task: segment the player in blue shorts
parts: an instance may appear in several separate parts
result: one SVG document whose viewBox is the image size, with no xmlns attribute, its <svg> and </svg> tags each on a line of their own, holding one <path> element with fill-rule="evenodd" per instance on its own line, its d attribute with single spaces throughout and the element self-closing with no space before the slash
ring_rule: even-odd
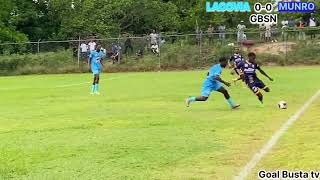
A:
<svg viewBox="0 0 320 180">
<path fill-rule="evenodd" d="M 93 83 L 91 90 L 91 94 L 99 94 L 99 82 L 100 76 L 99 76 L 102 70 L 103 64 L 102 65 L 102 60 L 106 55 L 102 50 L 100 45 L 97 45 L 96 49 L 90 52 L 89 58 L 88 61 L 89 66 L 90 64 L 91 70 L 94 76 Z"/>
<path fill-rule="evenodd" d="M 229 87 L 231 84 L 221 79 L 222 69 L 226 67 L 228 63 L 228 59 L 224 57 L 223 57 L 219 59 L 219 64 L 217 64 L 211 67 L 208 73 L 207 78 L 204 82 L 202 88 L 202 95 L 198 97 L 189 97 L 186 101 L 186 106 L 189 107 L 189 106 L 192 102 L 199 101 L 206 101 L 209 97 L 212 91 L 217 91 L 223 94 L 228 103 L 232 109 L 237 109 L 240 105 L 234 103 L 230 96 L 228 92 L 223 86 L 222 84 L 224 84 Z"/>
<path fill-rule="evenodd" d="M 237 68 L 242 70 L 243 74 L 242 73 L 242 77 L 247 85 L 258 97 L 258 98 L 262 104 L 263 102 L 263 96 L 261 92 L 260 93 L 260 89 L 262 89 L 266 92 L 270 92 L 270 89 L 258 78 L 256 74 L 256 70 L 259 70 L 261 74 L 262 74 L 267 77 L 270 81 L 273 81 L 273 79 L 266 74 L 260 67 L 256 62 L 256 54 L 252 52 L 248 54 L 248 56 L 249 60 L 239 64 L 237 67 Z"/>
</svg>

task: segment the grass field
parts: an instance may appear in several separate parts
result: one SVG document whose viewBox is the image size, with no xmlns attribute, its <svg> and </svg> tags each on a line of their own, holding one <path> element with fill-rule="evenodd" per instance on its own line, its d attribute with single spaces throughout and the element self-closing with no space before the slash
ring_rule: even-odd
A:
<svg viewBox="0 0 320 180">
<path fill-rule="evenodd" d="M 265 95 L 265 106 L 261 107 L 255 96 L 247 88 L 240 84 L 229 88 L 231 95 L 236 102 L 242 105 L 240 109 L 235 111 L 230 110 L 222 95 L 214 93 L 208 102 L 192 104 L 190 108 L 184 107 L 184 99 L 190 95 L 199 95 L 201 88 L 201 84 L 206 74 L 206 71 L 102 74 L 101 96 L 94 96 L 89 94 L 91 74 L 4 77 L 0 78 L 0 105 L 1 109 L 0 124 L 0 179 L 160 179 L 232 179 L 251 158 L 280 127 L 293 114 L 320 88 L 320 67 L 275 67 L 265 69 L 276 80 L 272 82 L 262 78 L 270 87 L 272 92 Z M 320 98 L 289 130 L 270 153 L 265 156 L 249 178 L 256 179 L 256 173 L 259 169 L 320 170 L 319 141 Z M 276 103 L 281 100 L 286 100 L 290 107 L 286 110 L 279 110 Z M 232 79 L 227 70 L 224 75 L 224 79 Z"/>
</svg>

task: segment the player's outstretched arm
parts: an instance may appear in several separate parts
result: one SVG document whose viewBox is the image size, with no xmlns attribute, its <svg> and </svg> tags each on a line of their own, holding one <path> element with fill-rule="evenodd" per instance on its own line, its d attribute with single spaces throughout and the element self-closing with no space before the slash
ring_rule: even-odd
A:
<svg viewBox="0 0 320 180">
<path fill-rule="evenodd" d="M 227 82 L 223 80 L 222 80 L 220 76 L 216 76 L 215 79 L 216 80 L 224 84 L 229 87 L 231 86 L 231 83 Z"/>
<path fill-rule="evenodd" d="M 273 77 L 272 79 L 269 75 L 268 77 L 268 74 L 264 72 L 261 68 L 257 69 L 259 70 L 261 74 L 265 76 L 271 81 L 273 81 Z"/>
</svg>

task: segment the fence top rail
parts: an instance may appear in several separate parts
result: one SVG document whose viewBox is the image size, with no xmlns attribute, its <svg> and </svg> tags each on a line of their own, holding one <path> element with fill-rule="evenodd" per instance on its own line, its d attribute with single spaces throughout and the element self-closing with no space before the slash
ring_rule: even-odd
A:
<svg viewBox="0 0 320 180">
<path fill-rule="evenodd" d="M 127 39 L 144 39 L 150 36 L 148 35 L 144 35 L 146 36 L 131 36 L 127 37 L 109 38 L 95 38 L 81 39 L 59 40 L 52 40 L 44 41 L 38 40 L 40 41 L 20 42 L 10 42 L 0 43 L 0 46 L 9 45 L 14 45 L 31 44 L 35 44 L 56 43 L 69 43 L 76 42 L 78 43 L 92 41 L 102 41 L 115 40 L 117 41 Z M 159 37 L 181 37 L 205 35 L 218 35 L 224 33 L 222 34 L 229 35 L 233 35 L 237 34 L 237 31 L 227 31 L 223 32 L 215 32 L 211 33 L 205 32 L 200 33 L 178 34 L 162 34 L 160 33 Z M 312 31 L 316 31 L 320 30 L 320 26 L 316 28 L 310 28 L 298 29 L 300 28 L 294 29 L 283 29 L 279 28 L 270 30 L 273 32 L 295 32 L 308 31 L 308 32 Z M 256 31 L 246 31 L 243 33 L 248 34 L 256 34 L 266 31 L 264 30 L 258 30 Z"/>
</svg>

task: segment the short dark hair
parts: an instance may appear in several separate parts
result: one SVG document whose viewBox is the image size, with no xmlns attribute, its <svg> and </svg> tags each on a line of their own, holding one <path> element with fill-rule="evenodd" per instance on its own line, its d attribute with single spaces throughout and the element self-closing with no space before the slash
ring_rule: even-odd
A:
<svg viewBox="0 0 320 180">
<path fill-rule="evenodd" d="M 255 56 L 257 55 L 253 52 L 251 52 L 247 55 L 250 56 L 248 57 Z"/>
<path fill-rule="evenodd" d="M 225 57 L 221 57 L 219 60 L 220 63 L 227 62 L 228 60 L 229 59 Z"/>
</svg>

